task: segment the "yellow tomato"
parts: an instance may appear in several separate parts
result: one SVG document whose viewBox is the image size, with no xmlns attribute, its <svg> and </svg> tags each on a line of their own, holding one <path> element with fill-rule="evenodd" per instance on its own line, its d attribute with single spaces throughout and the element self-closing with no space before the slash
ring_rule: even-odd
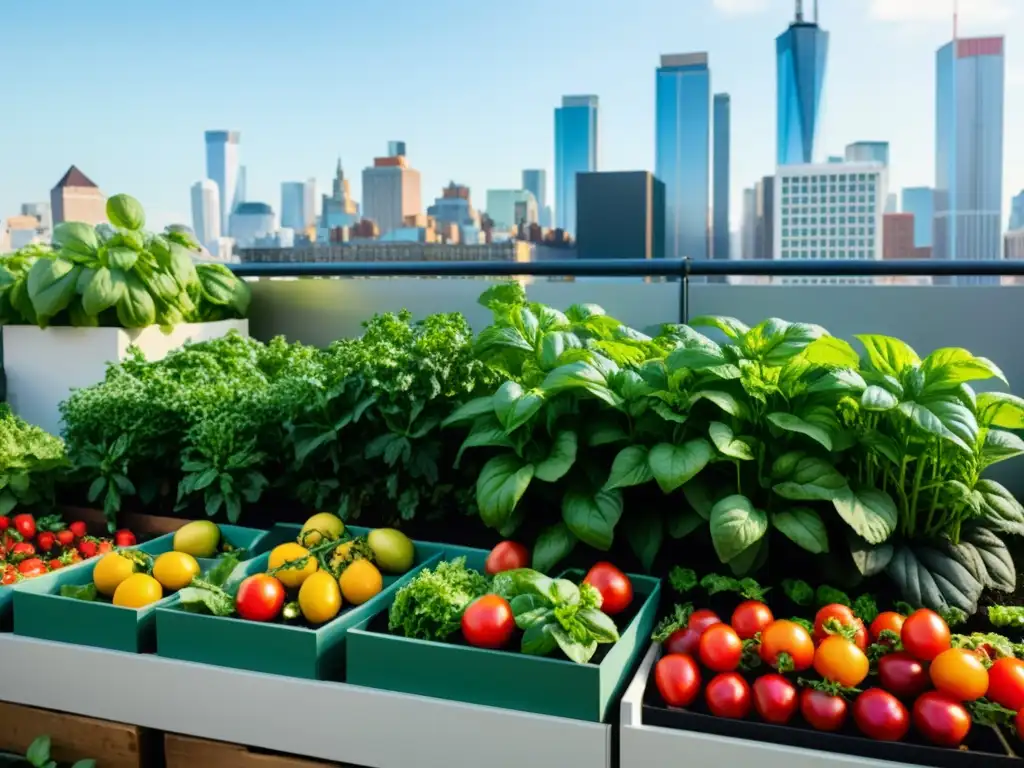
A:
<svg viewBox="0 0 1024 768">
<path fill-rule="evenodd" d="M 382 575 L 375 565 L 368 560 L 360 559 L 352 562 L 342 573 L 339 580 L 342 595 L 347 602 L 357 605 L 364 603 L 382 591 Z"/>
<path fill-rule="evenodd" d="M 318 571 L 305 579 L 299 591 L 298 600 L 300 609 L 305 619 L 312 624 L 321 624 L 331 620 L 340 612 L 342 604 L 342 596 L 338 584 L 330 574 L 324 571 Z"/>
<path fill-rule="evenodd" d="M 306 559 L 306 564 L 302 568 L 290 567 L 279 571 L 274 574 L 286 588 L 294 589 L 300 587 L 307 578 L 318 570 L 318 564 L 315 558 L 309 556 L 309 550 L 296 543 L 289 542 L 279 545 L 272 550 L 269 557 L 268 570 L 273 570 L 289 562 Z"/>
<path fill-rule="evenodd" d="M 120 584 L 130 577 L 136 571 L 133 561 L 117 553 L 112 552 L 103 556 L 93 569 L 93 582 L 98 592 L 107 596 L 112 596 Z"/>
<path fill-rule="evenodd" d="M 314 515 L 305 522 L 299 534 L 298 541 L 301 545 L 308 547 L 316 546 L 325 538 L 330 541 L 340 538 L 344 532 L 345 528 L 343 521 L 338 517 L 330 513 L 323 512 Z"/>
<path fill-rule="evenodd" d="M 162 599 L 163 593 L 160 583 L 154 577 L 141 573 L 136 573 L 124 580 L 116 589 L 113 596 L 113 605 L 131 608 L 139 608 L 149 605 Z"/>
<path fill-rule="evenodd" d="M 182 552 L 171 551 L 158 556 L 153 566 L 153 575 L 163 588 L 169 591 L 176 591 L 189 585 L 194 578 L 200 575 L 200 566 L 192 555 Z"/>
</svg>

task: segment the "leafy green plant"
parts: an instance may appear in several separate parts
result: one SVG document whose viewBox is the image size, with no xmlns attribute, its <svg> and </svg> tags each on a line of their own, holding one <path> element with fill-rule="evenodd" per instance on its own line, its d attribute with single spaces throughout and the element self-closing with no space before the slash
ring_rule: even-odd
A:
<svg viewBox="0 0 1024 768">
<path fill-rule="evenodd" d="M 988 607 L 987 612 L 988 619 L 993 626 L 1000 628 L 1012 627 L 1017 628 L 1024 628 L 1024 607 L 1016 606 L 1010 606 L 994 605 Z"/>
<path fill-rule="evenodd" d="M 51 737 L 44 735 L 33 740 L 26 753 L 25 759 L 28 764 L 34 768 L 57 768 L 58 763 L 51 759 Z M 75 762 L 70 768 L 96 768 L 96 759 L 83 759 Z"/>
<path fill-rule="evenodd" d="M 52 505 L 56 485 L 68 465 L 62 440 L 55 437 L 15 416 L 6 404 L 0 402 L 0 515 L 6 515 L 19 508 L 30 508 Z"/>
<path fill-rule="evenodd" d="M 399 589 L 389 610 L 389 629 L 406 637 L 428 640 L 444 640 L 459 629 L 463 612 L 473 600 L 489 591 L 491 585 L 489 579 L 475 570 L 466 568 L 464 556 L 439 563 L 432 569 L 423 569 L 411 580 Z"/>
</svg>

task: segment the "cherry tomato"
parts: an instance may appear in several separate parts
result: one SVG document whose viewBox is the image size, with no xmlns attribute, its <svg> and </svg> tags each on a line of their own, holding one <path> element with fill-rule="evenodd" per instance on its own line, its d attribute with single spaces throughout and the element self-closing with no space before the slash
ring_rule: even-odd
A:
<svg viewBox="0 0 1024 768">
<path fill-rule="evenodd" d="M 669 654 L 687 654 L 696 656 L 699 651 L 699 643 L 701 634 L 695 630 L 688 628 L 683 628 L 672 633 L 663 645 L 665 652 Z"/>
<path fill-rule="evenodd" d="M 87 528 L 85 523 L 81 521 L 76 521 L 69 524 L 69 529 L 76 539 L 84 538 L 87 534 Z"/>
<path fill-rule="evenodd" d="M 240 583 L 236 596 L 236 611 L 241 618 L 253 621 L 270 621 L 276 618 L 281 612 L 285 598 L 285 590 L 283 584 L 276 578 L 267 574 L 255 574 L 246 578 Z"/>
<path fill-rule="evenodd" d="M 37 577 L 47 573 L 46 565 L 41 559 L 33 557 L 20 562 L 17 567 L 20 574 L 27 578 Z"/>
<path fill-rule="evenodd" d="M 709 710 L 713 715 L 724 718 L 741 719 L 747 716 L 751 707 L 751 690 L 745 679 L 734 671 L 717 675 L 707 685 L 705 691 L 705 699 Z"/>
<path fill-rule="evenodd" d="M 798 672 L 808 669 L 814 661 L 815 649 L 811 636 L 802 626 L 787 620 L 777 620 L 765 628 L 761 634 L 760 656 L 763 661 L 770 666 L 778 668 L 780 654 L 787 654 L 792 662 L 793 670 Z"/>
<path fill-rule="evenodd" d="M 461 621 L 462 633 L 467 642 L 471 645 L 482 648 L 497 649 L 504 647 L 508 642 L 516 626 L 511 606 L 505 598 L 494 594 L 488 594 L 477 599 L 466 608 Z"/>
<path fill-rule="evenodd" d="M 936 613 L 928 609 L 920 609 L 912 614 L 905 620 L 901 629 L 901 639 L 905 650 L 912 655 L 924 661 L 931 661 L 944 651 L 950 649 L 951 639 L 949 627 L 943 619 Z"/>
<path fill-rule="evenodd" d="M 701 634 L 709 627 L 715 624 L 722 623 L 720 618 L 713 611 L 706 609 L 701 609 L 694 612 L 691 616 L 688 623 L 688 628 L 692 629 Z"/>
<path fill-rule="evenodd" d="M 691 656 L 684 654 L 670 654 L 661 658 L 655 667 L 655 680 L 658 690 L 666 704 L 671 707 L 687 707 L 695 700 L 700 691 L 701 677 L 699 667 Z"/>
<path fill-rule="evenodd" d="M 930 677 L 936 689 L 960 701 L 973 701 L 986 695 L 989 685 L 989 674 L 979 657 L 973 652 L 959 648 L 951 648 L 936 656 L 930 666 Z"/>
<path fill-rule="evenodd" d="M 530 557 L 527 548 L 522 544 L 512 541 L 503 541 L 493 548 L 486 559 L 485 568 L 487 573 L 493 575 L 504 571 L 528 568 L 530 564 Z"/>
<path fill-rule="evenodd" d="M 853 706 L 854 720 L 858 727 L 866 736 L 881 741 L 899 741 L 906 735 L 910 724 L 909 714 L 903 704 L 891 694 L 878 688 L 872 688 L 859 695 Z"/>
<path fill-rule="evenodd" d="M 741 661 L 743 650 L 743 643 L 736 631 L 731 627 L 723 623 L 719 623 L 708 627 L 701 636 L 699 642 L 699 654 L 701 662 L 708 668 L 715 672 L 730 672 L 737 669 Z"/>
<path fill-rule="evenodd" d="M 989 679 L 989 685 L 986 697 L 994 702 L 1014 711 L 1021 711 L 1024 707 L 1024 661 L 1014 658 L 1002 658 L 995 661 L 988 671 Z"/>
<path fill-rule="evenodd" d="M 877 667 L 880 685 L 886 690 L 901 698 L 912 699 L 929 688 L 930 680 L 925 664 L 909 654 L 904 652 L 896 652 L 884 656 L 879 659 Z"/>
<path fill-rule="evenodd" d="M 138 542 L 133 532 L 127 529 L 121 529 L 116 532 L 114 536 L 114 542 L 117 547 L 121 547 L 123 548 L 133 546 Z"/>
<path fill-rule="evenodd" d="M 870 639 L 869 632 L 863 621 L 858 618 L 855 623 L 856 631 L 854 642 L 861 651 L 866 651 L 868 647 Z"/>
<path fill-rule="evenodd" d="M 801 694 L 800 705 L 801 714 L 808 724 L 817 730 L 830 732 L 839 730 L 845 723 L 848 709 L 846 701 L 841 696 L 834 696 L 824 692 L 812 689 L 804 689 Z"/>
<path fill-rule="evenodd" d="M 879 614 L 871 624 L 870 629 L 870 634 L 873 641 L 878 642 L 882 632 L 887 630 L 893 632 L 899 637 L 906 618 L 898 612 L 888 611 Z"/>
<path fill-rule="evenodd" d="M 823 678 L 836 682 L 845 687 L 856 688 L 867 677 L 870 665 L 867 657 L 856 644 L 840 636 L 831 636 L 825 638 L 817 648 L 814 658 L 814 668 Z"/>
<path fill-rule="evenodd" d="M 813 638 L 816 643 L 821 641 L 829 635 L 824 626 L 826 622 L 832 619 L 836 620 L 840 625 L 847 626 L 856 626 L 857 618 L 850 607 L 837 603 L 833 603 L 822 607 L 817 613 L 814 620 Z"/>
<path fill-rule="evenodd" d="M 966 708 L 958 701 L 940 692 L 930 691 L 920 696 L 915 703 L 913 709 L 913 722 L 918 731 L 935 745 L 946 747 L 958 747 L 968 735 L 972 724 L 972 719 Z"/>
<path fill-rule="evenodd" d="M 781 674 L 767 674 L 757 679 L 753 686 L 753 699 L 755 707 L 760 716 L 767 722 L 780 725 L 788 723 L 795 713 L 799 704 L 798 692 L 796 686 Z"/>
<path fill-rule="evenodd" d="M 732 614 L 731 625 L 742 640 L 752 639 L 768 625 L 774 621 L 773 615 L 768 606 L 761 602 L 752 600 L 741 603 Z"/>
<path fill-rule="evenodd" d="M 33 515 L 25 513 L 16 515 L 12 519 L 12 524 L 15 529 L 24 539 L 29 540 L 36 536 L 36 524 Z"/>
<path fill-rule="evenodd" d="M 601 594 L 603 599 L 601 609 L 605 613 L 609 615 L 619 614 L 629 606 L 633 598 L 633 589 L 629 578 L 620 570 L 612 564 L 605 562 L 599 562 L 592 567 L 583 580 L 598 590 Z"/>
</svg>

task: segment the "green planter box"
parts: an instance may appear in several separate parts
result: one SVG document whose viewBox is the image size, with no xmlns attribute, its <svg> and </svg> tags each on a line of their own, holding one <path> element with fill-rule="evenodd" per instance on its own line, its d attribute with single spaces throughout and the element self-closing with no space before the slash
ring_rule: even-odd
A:
<svg viewBox="0 0 1024 768">
<path fill-rule="evenodd" d="M 514 651 L 494 651 L 456 644 L 410 639 L 367 629 L 369 620 L 350 630 L 346 646 L 347 683 L 368 687 L 482 705 L 602 723 L 625 683 L 637 657 L 646 650 L 656 617 L 660 588 L 659 579 L 630 574 L 638 610 L 626 626 L 620 626 L 620 639 L 598 663 L 578 664 L 563 658 L 529 656 Z M 447 558 L 466 554 L 468 566 L 482 571 L 487 551 L 448 548 Z M 583 578 L 582 572 L 563 575 L 575 580 Z"/>
<path fill-rule="evenodd" d="M 395 590 L 422 568 L 439 560 L 446 548 L 442 545 L 415 541 L 416 557 L 413 568 L 405 574 L 394 576 L 385 574 L 381 593 L 360 606 L 343 605 L 341 613 L 334 619 L 315 629 L 304 626 L 254 622 L 232 617 L 217 617 L 187 612 L 176 605 L 176 596 L 157 606 L 156 614 L 157 654 L 162 657 L 226 667 L 307 679 L 343 679 L 345 658 L 343 647 L 346 635 L 350 628 L 367 620 L 391 603 Z M 296 540 L 300 526 L 279 525 L 272 529 L 260 546 L 267 550 L 280 543 Z M 269 556 L 268 551 L 240 566 L 234 580 L 266 570 Z M 354 535 L 365 535 L 369 529 L 347 527 Z"/>
</svg>

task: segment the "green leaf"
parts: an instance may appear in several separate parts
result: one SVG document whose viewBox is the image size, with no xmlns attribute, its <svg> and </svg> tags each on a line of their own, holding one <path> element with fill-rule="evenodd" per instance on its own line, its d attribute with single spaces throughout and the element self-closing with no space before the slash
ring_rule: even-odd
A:
<svg viewBox="0 0 1024 768">
<path fill-rule="evenodd" d="M 128 288 L 122 270 L 112 270 L 105 267 L 98 267 L 94 272 L 92 278 L 88 283 L 82 297 L 82 306 L 87 315 L 96 316 L 116 305 L 123 297 Z"/>
<path fill-rule="evenodd" d="M 973 446 L 977 440 L 978 424 L 972 412 L 956 398 L 943 398 L 916 402 L 901 402 L 898 409 L 911 421 L 926 433 L 948 440 L 968 452 L 973 452 Z"/>
<path fill-rule="evenodd" d="M 55 226 L 52 238 L 54 246 L 59 250 L 64 249 L 81 256 L 94 256 L 99 246 L 99 241 L 94 227 L 84 222 L 63 222 Z"/>
<path fill-rule="evenodd" d="M 521 644 L 521 652 L 528 655 L 545 656 L 553 652 L 558 645 L 554 636 L 555 629 L 561 629 L 557 622 L 553 618 L 549 621 L 535 624 L 524 632 Z"/>
<path fill-rule="evenodd" d="M 579 664 L 587 664 L 593 656 L 597 649 L 597 642 L 582 643 L 577 641 L 560 625 L 556 625 L 552 631 L 552 633 L 558 645 L 567 658 Z"/>
<path fill-rule="evenodd" d="M 976 612 L 979 599 L 983 591 L 983 585 L 961 564 L 947 552 L 923 545 L 914 547 L 904 545 L 897 549 L 886 571 L 895 583 L 903 597 L 913 608 L 924 607 L 941 612 L 953 606 L 971 615 Z"/>
<path fill-rule="evenodd" d="M 538 389 L 526 391 L 516 382 L 509 381 L 501 385 L 493 397 L 494 411 L 506 432 L 510 433 L 530 420 L 540 409 L 544 404 L 545 393 Z"/>
<path fill-rule="evenodd" d="M 568 429 L 561 430 L 555 435 L 550 453 L 547 458 L 536 465 L 535 476 L 538 480 L 551 483 L 558 481 L 567 474 L 575 462 L 577 453 L 577 436 L 575 431 Z"/>
<path fill-rule="evenodd" d="M 860 443 L 867 448 L 873 453 L 886 459 L 894 465 L 900 465 L 902 458 L 902 454 L 901 449 L 894 439 L 888 435 L 883 434 L 877 430 L 869 430 L 860 437 Z"/>
<path fill-rule="evenodd" d="M 661 443 L 652 448 L 648 457 L 648 464 L 651 473 L 664 493 L 670 493 L 684 485 L 697 475 L 713 458 L 713 450 L 709 442 L 700 437 L 680 445 Z"/>
<path fill-rule="evenodd" d="M 867 386 L 865 380 L 857 371 L 850 369 L 835 369 L 822 372 L 807 387 L 807 393 L 845 392 L 856 393 L 862 392 Z M 807 360 L 803 357 L 799 359 Z"/>
<path fill-rule="evenodd" d="M 1024 429 L 1024 399 L 1008 393 L 992 392 L 977 394 L 976 407 L 978 423 L 984 427 L 997 427 L 1016 430 Z"/>
<path fill-rule="evenodd" d="M 865 348 L 867 360 L 873 369 L 879 373 L 899 379 L 905 369 L 919 366 L 921 362 L 916 352 L 908 345 L 896 338 L 880 335 L 859 335 L 855 336 Z"/>
<path fill-rule="evenodd" d="M 749 547 L 727 563 L 734 576 L 743 577 L 759 569 L 768 560 L 769 542 L 768 537 L 763 537 L 750 547 Z"/>
<path fill-rule="evenodd" d="M 113 226 L 137 231 L 142 230 L 145 224 L 145 215 L 143 207 L 138 200 L 126 194 L 118 194 L 109 198 L 106 203 L 106 210 L 107 218 Z"/>
<path fill-rule="evenodd" d="M 690 506 L 705 520 L 709 520 L 711 511 L 716 500 L 707 485 L 698 477 L 683 486 L 683 494 Z"/>
<path fill-rule="evenodd" d="M 668 534 L 674 539 L 682 539 L 705 524 L 706 519 L 694 510 L 681 507 L 667 509 L 666 525 Z"/>
<path fill-rule="evenodd" d="M 473 447 L 501 447 L 510 448 L 514 445 L 507 435 L 503 427 L 499 424 L 494 416 L 490 415 L 478 419 L 472 430 L 463 442 L 457 453 L 454 466 L 459 467 L 463 453 L 467 449 Z"/>
<path fill-rule="evenodd" d="M 541 341 L 539 361 L 542 369 L 547 370 L 557 367 L 560 359 L 565 352 L 572 349 L 581 349 L 584 345 L 576 334 L 565 331 L 552 331 L 544 335 Z"/>
<path fill-rule="evenodd" d="M 85 601 L 96 601 L 98 598 L 98 593 L 94 584 L 90 583 L 82 585 L 66 584 L 61 585 L 59 592 L 60 596 Z"/>
<path fill-rule="evenodd" d="M 730 426 L 720 422 L 709 422 L 709 435 L 718 451 L 723 455 L 740 460 L 753 460 L 755 457 L 749 443 L 744 439 L 736 438 Z"/>
<path fill-rule="evenodd" d="M 680 347 L 673 351 L 666 359 L 666 367 L 671 374 L 683 369 L 698 371 L 720 367 L 730 363 L 721 348 L 717 346 L 713 347 Z"/>
<path fill-rule="evenodd" d="M 994 532 L 986 528 L 974 525 L 969 525 L 964 527 L 959 544 L 949 546 L 950 553 L 962 565 L 981 583 L 983 588 L 1008 593 L 1012 593 L 1016 588 L 1017 577 L 1013 558 L 1003 540 Z"/>
<path fill-rule="evenodd" d="M 563 521 L 544 529 L 540 534 L 534 546 L 531 562 L 533 569 L 547 574 L 556 565 L 573 551 L 578 540 Z"/>
<path fill-rule="evenodd" d="M 481 416 L 493 414 L 494 410 L 493 396 L 489 395 L 488 396 L 476 398 L 462 405 L 442 422 L 442 427 L 447 427 L 452 425 L 472 422 Z"/>
<path fill-rule="evenodd" d="M 541 385 L 541 389 L 549 395 L 569 390 L 584 390 L 612 406 L 617 406 L 621 400 L 608 386 L 606 377 L 593 363 L 582 361 L 578 361 L 557 367 L 549 373 Z"/>
<path fill-rule="evenodd" d="M 871 544 L 880 544 L 887 540 L 895 530 L 898 518 L 898 511 L 896 505 L 888 494 L 880 490 L 872 488 L 863 488 L 856 491 L 848 487 L 844 491 L 832 498 L 833 504 L 842 519 L 860 536 Z"/>
<path fill-rule="evenodd" d="M 618 630 L 613 620 L 607 615 L 601 611 L 593 608 L 585 608 L 578 611 L 577 618 L 597 643 L 613 643 L 618 641 L 620 637 Z"/>
<path fill-rule="evenodd" d="M 805 550 L 814 554 L 827 554 L 829 550 L 827 532 L 824 524 L 817 512 L 812 509 L 804 507 L 798 507 L 773 514 L 772 519 L 772 524 L 789 539 Z"/>
<path fill-rule="evenodd" d="M 705 315 L 692 318 L 688 321 L 688 325 L 695 327 L 713 327 L 719 330 L 723 333 L 730 339 L 735 341 L 749 332 L 749 327 L 734 317 Z"/>
<path fill-rule="evenodd" d="M 853 563 L 859 573 L 866 579 L 877 575 L 885 570 L 894 557 L 895 549 L 893 545 L 889 543 L 878 545 L 871 545 L 851 531 L 847 538 Z"/>
<path fill-rule="evenodd" d="M 524 462 L 515 455 L 505 454 L 491 459 L 484 466 L 478 478 L 476 495 L 480 516 L 483 522 L 491 528 L 501 528 L 507 521 L 533 478 L 534 466 Z"/>
<path fill-rule="evenodd" d="M 125 280 L 126 288 L 117 306 L 117 314 L 119 322 L 126 328 L 134 328 L 145 327 L 153 324 L 156 316 L 156 307 L 151 294 L 143 281 L 135 273 L 125 273 Z"/>
<path fill-rule="evenodd" d="M 76 292 L 78 278 L 82 267 L 65 258 L 38 258 L 29 271 L 26 281 L 29 298 L 41 325 L 68 307 Z"/>
<path fill-rule="evenodd" d="M 766 417 L 772 424 L 785 431 L 806 435 L 820 444 L 828 450 L 832 450 L 832 441 L 831 436 L 827 430 L 817 425 L 808 422 L 792 414 L 781 412 L 769 414 Z"/>
<path fill-rule="evenodd" d="M 127 272 L 133 269 L 139 257 L 138 252 L 126 247 L 110 247 L 106 253 L 108 266 L 112 269 L 120 270 Z"/>
<path fill-rule="evenodd" d="M 712 402 L 725 412 L 737 418 L 748 420 L 750 415 L 746 405 L 729 392 L 714 390 L 703 390 L 693 394 L 690 399 L 690 404 L 692 405 L 702 399 L 706 399 Z"/>
<path fill-rule="evenodd" d="M 194 579 L 191 586 L 185 587 L 178 592 L 178 601 L 183 610 L 194 613 L 208 614 L 214 616 L 224 617 L 233 615 L 235 611 L 235 601 L 229 594 L 219 587 L 199 579 Z"/>
<path fill-rule="evenodd" d="M 70 768 L 96 768 L 96 760 L 92 759 L 83 759 L 75 762 Z"/>
<path fill-rule="evenodd" d="M 802 353 L 805 348 L 817 339 L 828 335 L 827 331 L 820 326 L 803 323 L 792 323 L 776 318 L 769 318 L 753 328 L 743 337 L 741 345 L 747 356 L 773 367 L 781 367 L 794 357 Z"/>
<path fill-rule="evenodd" d="M 617 490 L 605 490 L 592 494 L 569 492 L 564 495 L 562 505 L 562 517 L 567 527 L 579 540 L 599 550 L 606 551 L 610 548 L 614 538 L 615 527 L 622 515 L 623 505 L 621 493 Z"/>
<path fill-rule="evenodd" d="M 981 479 L 975 485 L 974 492 L 979 498 L 982 518 L 986 527 L 1003 534 L 1024 536 L 1024 508 L 1014 495 L 998 482 L 988 479 Z"/>
<path fill-rule="evenodd" d="M 980 461 L 983 468 L 1024 454 L 1024 441 L 1014 433 L 999 429 L 988 429 L 985 434 L 984 442 L 980 452 Z"/>
<path fill-rule="evenodd" d="M 614 459 L 610 474 L 604 486 L 605 490 L 641 485 L 651 480 L 653 476 L 648 463 L 648 448 L 641 446 L 630 446 L 621 450 Z"/>
<path fill-rule="evenodd" d="M 715 549 L 720 561 L 726 563 L 759 541 L 767 533 L 768 519 L 764 512 L 755 508 L 749 499 L 741 495 L 731 495 L 717 502 L 711 510 L 710 519 L 710 530 Z"/>
<path fill-rule="evenodd" d="M 982 380 L 997 378 L 1008 384 L 1006 377 L 994 363 L 986 358 L 976 357 L 967 350 L 960 348 L 942 348 L 934 351 L 922 362 L 921 369 L 925 376 L 924 390 L 926 394 L 951 390 L 968 381 Z"/>
<path fill-rule="evenodd" d="M 623 522 L 627 540 L 646 571 L 650 573 L 658 553 L 661 548 L 664 536 L 664 525 L 660 511 L 650 507 L 645 507 L 631 510 Z"/>
<path fill-rule="evenodd" d="M 824 336 L 813 341 L 803 351 L 804 358 L 814 365 L 857 370 L 860 364 L 860 357 L 850 344 L 844 340 L 829 336 Z"/>
<path fill-rule="evenodd" d="M 829 462 L 813 457 L 802 457 L 795 461 L 787 475 L 788 479 L 774 486 L 775 493 L 786 499 L 801 501 L 830 501 L 840 497 L 849 491 L 846 479 Z M 777 467 L 781 467 L 781 461 L 785 456 L 780 458 L 773 469 L 773 476 Z"/>
<path fill-rule="evenodd" d="M 42 768 L 50 760 L 51 740 L 49 736 L 45 735 L 36 738 L 32 741 L 26 753 L 26 760 L 33 766 L 37 768 Z"/>
<path fill-rule="evenodd" d="M 587 445 L 594 447 L 622 442 L 629 439 L 629 435 L 619 424 L 617 420 L 609 416 L 600 418 L 588 425 L 583 425 L 587 431 Z"/>
<path fill-rule="evenodd" d="M 864 409 L 875 412 L 885 412 L 895 409 L 899 404 L 899 399 L 887 390 L 880 386 L 876 385 L 870 385 L 864 391 L 861 398 L 861 404 Z"/>
<path fill-rule="evenodd" d="M 500 282 L 486 289 L 477 300 L 478 304 L 489 309 L 494 310 L 504 307 L 511 307 L 524 305 L 527 301 L 526 293 L 522 285 L 517 280 Z"/>
</svg>

